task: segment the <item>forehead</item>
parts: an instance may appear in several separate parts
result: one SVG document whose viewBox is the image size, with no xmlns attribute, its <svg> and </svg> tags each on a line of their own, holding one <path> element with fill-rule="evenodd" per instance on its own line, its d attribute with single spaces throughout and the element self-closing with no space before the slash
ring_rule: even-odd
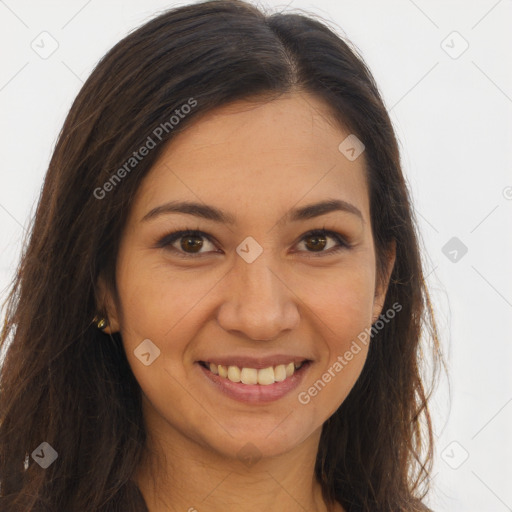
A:
<svg viewBox="0 0 512 512">
<path fill-rule="evenodd" d="M 367 216 L 368 204 L 364 153 L 354 161 L 349 160 L 338 148 L 350 133 L 333 123 L 328 107 L 314 96 L 294 93 L 272 101 L 262 102 L 237 101 L 209 112 L 176 136 L 168 145 L 141 184 L 134 206 L 140 216 L 150 207 L 173 199 L 201 201 L 216 204 L 228 211 L 237 211 L 242 207 L 248 212 L 259 214 L 270 209 L 275 211 L 277 206 L 293 206 L 312 202 L 329 196 L 355 203 Z"/>
</svg>

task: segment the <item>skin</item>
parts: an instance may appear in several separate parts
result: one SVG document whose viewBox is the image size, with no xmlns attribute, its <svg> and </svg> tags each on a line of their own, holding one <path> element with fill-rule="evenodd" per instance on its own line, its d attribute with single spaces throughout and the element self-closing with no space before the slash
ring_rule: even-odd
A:
<svg viewBox="0 0 512 512">
<path fill-rule="evenodd" d="M 133 203 L 118 255 L 116 278 L 120 296 L 118 305 L 100 280 L 110 323 L 106 332 L 120 332 L 130 366 L 143 391 L 143 412 L 148 434 L 147 456 L 134 475 L 151 512 L 207 510 L 212 512 L 232 510 L 279 512 L 343 510 L 340 504 L 326 505 L 313 473 L 322 425 L 342 403 L 360 375 L 369 347 L 362 344 L 360 352 L 306 405 L 299 403 L 298 393 L 311 387 L 381 313 L 387 287 L 377 288 L 375 253 L 371 230 L 368 191 L 364 173 L 364 154 L 350 162 L 337 148 L 349 133 L 328 119 L 328 106 L 309 94 L 293 93 L 268 102 L 238 101 L 211 112 L 176 137 L 141 184 Z M 212 388 L 196 364 L 207 354 L 229 355 L 242 353 L 255 356 L 279 353 L 298 354 L 313 361 L 299 388 L 269 404 L 244 404 Z M 145 222 L 140 221 L 151 209 L 172 200 L 199 201 L 227 211 L 237 220 L 232 226 L 184 214 L 164 214 Z M 359 209 L 363 218 L 341 210 L 298 222 L 278 223 L 288 210 L 332 198 L 345 200 Z M 201 256 L 193 258 L 178 238 L 172 249 L 155 247 L 157 242 L 171 231 L 201 229 L 214 239 L 199 238 Z M 353 246 L 328 255 L 338 242 L 329 235 L 318 253 L 311 236 L 303 238 L 308 231 L 323 228 L 340 233 Z M 250 264 L 238 255 L 235 248 L 249 235 L 264 249 L 261 255 Z M 147 367 L 133 353 L 144 339 L 150 339 L 162 353 Z M 239 459 L 238 451 L 248 443 L 254 445 L 260 460 L 250 466 Z M 389 260 L 389 274 L 394 263 L 394 253 Z"/>
</svg>

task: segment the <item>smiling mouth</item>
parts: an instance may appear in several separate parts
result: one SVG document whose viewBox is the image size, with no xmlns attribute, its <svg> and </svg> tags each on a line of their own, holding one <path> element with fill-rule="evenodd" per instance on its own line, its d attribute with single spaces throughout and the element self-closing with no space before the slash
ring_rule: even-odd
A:
<svg viewBox="0 0 512 512">
<path fill-rule="evenodd" d="M 287 364 L 282 364 L 261 369 L 233 366 L 225 366 L 209 362 L 199 361 L 199 364 L 214 374 L 231 381 L 235 383 L 241 383 L 249 385 L 254 385 L 258 384 L 263 386 L 273 384 L 276 382 L 281 382 L 293 376 L 295 372 L 310 364 L 310 360 L 305 360 L 299 363 L 291 362 Z"/>
</svg>

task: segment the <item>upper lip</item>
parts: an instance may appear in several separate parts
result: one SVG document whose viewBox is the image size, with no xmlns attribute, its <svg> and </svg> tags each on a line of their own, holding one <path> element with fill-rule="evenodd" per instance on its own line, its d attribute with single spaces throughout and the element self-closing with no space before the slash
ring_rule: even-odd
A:
<svg viewBox="0 0 512 512">
<path fill-rule="evenodd" d="M 277 354 L 275 355 L 262 357 L 236 356 L 214 356 L 202 358 L 199 362 L 204 362 L 218 364 L 225 366 L 232 366 L 260 369 L 283 364 L 287 364 L 291 362 L 296 363 L 300 363 L 305 361 L 309 361 L 309 359 L 305 357 L 292 355 Z"/>
</svg>

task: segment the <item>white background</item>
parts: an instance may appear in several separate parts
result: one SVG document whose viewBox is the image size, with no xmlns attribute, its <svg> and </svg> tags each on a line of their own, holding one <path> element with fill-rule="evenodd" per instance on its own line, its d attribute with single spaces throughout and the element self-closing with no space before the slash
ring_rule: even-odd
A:
<svg viewBox="0 0 512 512">
<path fill-rule="evenodd" d="M 443 379 L 432 403 L 437 441 L 433 492 L 428 502 L 437 512 L 500 512 L 512 509 L 512 345 L 512 278 L 509 270 L 512 252 L 512 66 L 512 0 L 449 1 L 405 0 L 379 1 L 319 0 L 312 2 L 296 0 L 289 3 L 289 10 L 299 8 L 320 15 L 357 46 L 371 69 L 382 92 L 401 143 L 404 170 L 412 192 L 424 244 L 424 258 L 450 374 L 450 389 Z M 32 214 L 55 142 L 71 103 L 96 62 L 123 36 L 162 10 L 184 3 L 149 0 L 126 1 L 72 0 L 48 1 L 0 0 L 0 123 L 1 177 L 0 198 L 0 299 L 4 299 L 19 256 L 22 237 Z M 57 50 L 44 60 L 30 46 L 51 47 L 49 36 L 39 36 L 45 30 L 58 44 Z M 441 249 L 455 236 L 468 248 L 466 255 L 454 248 Z M 261 4 L 272 10 L 287 4 L 268 0 Z"/>
</svg>

